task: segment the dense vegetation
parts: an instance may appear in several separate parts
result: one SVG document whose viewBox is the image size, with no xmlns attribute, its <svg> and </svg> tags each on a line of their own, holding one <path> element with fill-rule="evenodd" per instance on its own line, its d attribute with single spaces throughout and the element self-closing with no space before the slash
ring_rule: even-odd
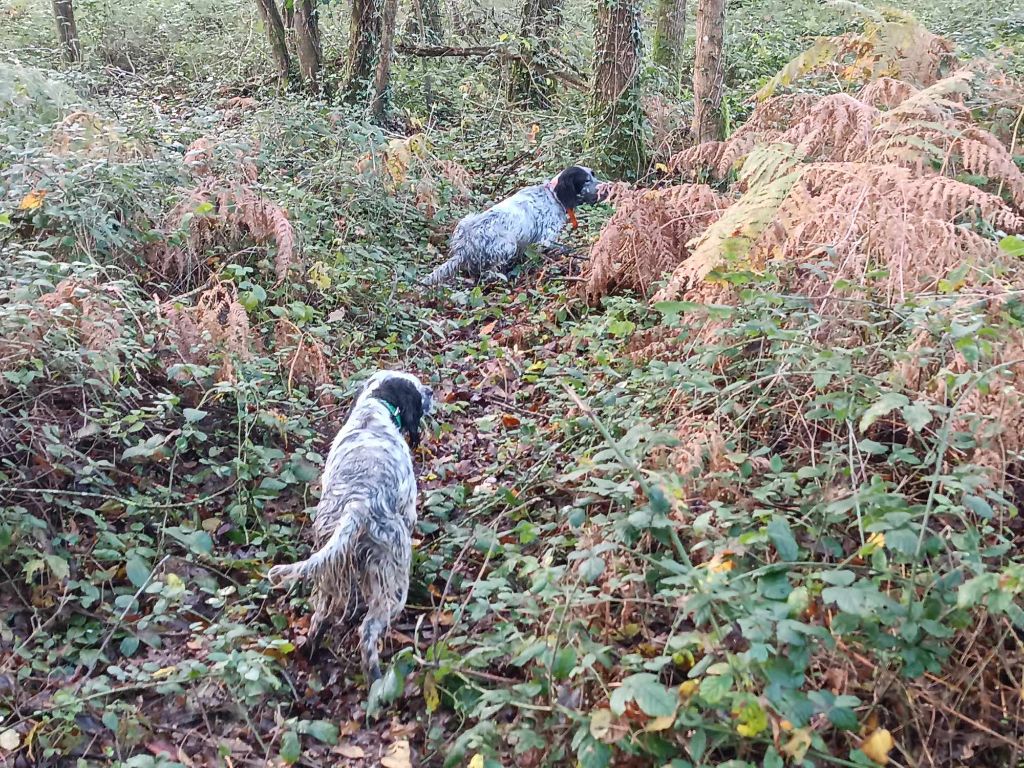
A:
<svg viewBox="0 0 1024 768">
<path fill-rule="evenodd" d="M 587 88 L 594 42 L 594 4 L 565 1 L 557 40 L 547 41 L 568 73 L 535 101 L 512 98 L 523 69 L 520 6 L 459 0 L 443 10 L 446 43 L 495 49 L 461 57 L 396 55 L 385 114 L 342 99 L 343 68 L 324 65 L 321 94 L 278 79 L 255 3 L 245 0 L 76 1 L 83 62 L 63 63 L 48 4 L 0 0 L 0 764 L 37 765 L 665 766 L 1024 766 L 1024 277 L 1024 17 L 993 0 L 912 0 L 896 12 L 799 0 L 736 0 L 726 5 L 724 142 L 690 139 L 693 24 L 677 70 L 643 60 L 630 146 L 606 143 Z M 442 403 L 416 459 L 422 498 L 409 604 L 386 646 L 386 678 L 368 694 L 345 634 L 312 666 L 303 651 L 309 615 L 304 592 L 270 591 L 266 568 L 305 555 L 322 459 L 360 381 L 378 366 L 416 370 Z M 422 294 L 413 282 L 444 257 L 446 235 L 457 218 L 578 161 L 627 170 L 604 204 L 582 212 L 570 256 L 533 255 L 510 284 Z M 319 4 L 323 62 L 342 60 L 349 46 L 348 3 Z M 402 5 L 397 43 L 409 34 Z"/>
</svg>

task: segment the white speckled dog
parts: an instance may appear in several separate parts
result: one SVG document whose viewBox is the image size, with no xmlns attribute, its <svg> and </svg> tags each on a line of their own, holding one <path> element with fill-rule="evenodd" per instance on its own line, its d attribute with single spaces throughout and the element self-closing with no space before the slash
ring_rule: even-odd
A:
<svg viewBox="0 0 1024 768">
<path fill-rule="evenodd" d="M 416 521 L 417 486 L 410 449 L 402 433 L 407 433 L 414 448 L 419 442 L 420 420 L 432 409 L 432 391 L 411 374 L 393 371 L 378 371 L 365 383 L 346 422 L 333 441 L 323 473 L 321 496 L 314 519 L 315 551 L 308 559 L 294 564 L 274 566 L 267 576 L 272 585 L 281 586 L 305 579 L 313 584 L 311 599 L 314 609 L 309 628 L 310 649 L 317 647 L 327 619 L 346 616 L 357 601 L 365 604 L 366 613 L 359 630 L 362 664 L 368 683 L 380 677 L 378 644 L 383 633 L 404 608 L 408 593 L 413 529 Z"/>
<path fill-rule="evenodd" d="M 449 247 L 450 258 L 420 282 L 424 286 L 434 286 L 450 282 L 456 275 L 465 274 L 476 279 L 489 275 L 501 277 L 514 266 L 529 245 L 536 244 L 546 247 L 553 245 L 569 220 L 576 226 L 575 210 L 578 206 L 598 202 L 598 183 L 591 169 L 580 166 L 571 166 L 547 183 L 527 187 L 483 212 L 469 215 L 458 222 L 451 237 Z"/>
</svg>

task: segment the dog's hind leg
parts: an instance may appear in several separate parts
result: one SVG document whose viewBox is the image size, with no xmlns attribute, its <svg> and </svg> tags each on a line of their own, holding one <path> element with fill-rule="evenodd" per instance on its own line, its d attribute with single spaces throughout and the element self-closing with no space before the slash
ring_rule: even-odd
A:
<svg viewBox="0 0 1024 768">
<path fill-rule="evenodd" d="M 361 625 L 359 630 L 362 665 L 367 684 L 371 684 L 382 676 L 379 663 L 379 644 L 381 636 L 389 625 L 378 616 L 368 614 Z"/>
<path fill-rule="evenodd" d="M 360 628 L 360 642 L 363 667 L 368 683 L 380 677 L 379 654 L 379 642 L 391 623 L 402 611 L 406 603 L 409 586 L 409 571 L 411 556 L 410 543 L 399 531 L 397 539 L 389 542 L 387 552 L 381 552 L 373 567 L 365 570 L 361 583 L 361 590 L 367 606 L 366 616 Z"/>
</svg>

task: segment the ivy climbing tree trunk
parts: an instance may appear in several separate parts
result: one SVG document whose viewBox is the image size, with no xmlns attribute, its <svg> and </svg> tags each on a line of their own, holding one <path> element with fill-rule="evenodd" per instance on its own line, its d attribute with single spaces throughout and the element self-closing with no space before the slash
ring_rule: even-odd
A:
<svg viewBox="0 0 1024 768">
<path fill-rule="evenodd" d="M 686 13 L 686 0 L 658 0 L 655 31 L 652 49 L 652 58 L 655 63 L 666 68 L 672 75 L 674 79 L 678 79 L 685 35 Z"/>
<path fill-rule="evenodd" d="M 431 45 L 440 44 L 443 38 L 443 24 L 440 4 L 440 0 L 411 0 L 408 19 L 405 28 L 405 36 L 420 43 Z"/>
<path fill-rule="evenodd" d="M 266 30 L 273 60 L 278 73 L 279 80 L 283 83 L 287 82 L 291 65 L 287 45 L 284 25 L 276 4 L 275 0 L 256 0 L 261 19 Z"/>
<path fill-rule="evenodd" d="M 600 169 L 619 177 L 636 177 L 647 165 L 647 123 L 640 100 L 639 75 L 642 52 L 641 8 L 638 0 L 596 0 L 594 77 L 591 125 L 588 134 L 588 145 L 595 153 Z"/>
<path fill-rule="evenodd" d="M 694 69 L 694 112 L 692 131 L 697 142 L 720 140 L 724 134 L 724 118 L 721 106 L 723 94 L 724 54 L 725 0 L 699 0 L 696 25 L 696 47 Z"/>
<path fill-rule="evenodd" d="M 53 0 L 53 9 L 63 58 L 67 61 L 73 63 L 80 62 L 82 58 L 81 46 L 75 20 L 72 0 Z"/>
<path fill-rule="evenodd" d="M 524 0 L 520 31 L 521 38 L 532 46 L 533 58 L 543 63 L 546 55 L 551 49 L 561 26 L 562 16 L 562 0 Z M 510 101 L 529 104 L 536 107 L 549 108 L 554 84 L 554 80 L 539 74 L 544 68 L 530 67 L 526 61 L 517 60 L 513 64 L 508 86 L 508 97 Z"/>
<path fill-rule="evenodd" d="M 386 112 L 397 7 L 397 0 L 353 0 L 352 5 L 350 44 L 344 90 L 346 102 L 365 105 L 373 120 L 380 118 Z"/>
<path fill-rule="evenodd" d="M 294 0 L 294 21 L 296 48 L 301 75 L 312 92 L 317 93 L 321 91 L 321 74 L 322 52 L 317 10 L 315 0 Z"/>
</svg>

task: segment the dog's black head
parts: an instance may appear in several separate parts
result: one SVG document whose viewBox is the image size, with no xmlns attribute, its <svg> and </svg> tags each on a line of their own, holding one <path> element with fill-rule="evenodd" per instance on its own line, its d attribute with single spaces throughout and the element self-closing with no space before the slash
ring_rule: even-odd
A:
<svg viewBox="0 0 1024 768">
<path fill-rule="evenodd" d="M 368 380 L 364 388 L 362 397 L 373 397 L 387 402 L 397 410 L 400 428 L 409 435 L 411 446 L 416 447 L 420 441 L 420 420 L 432 410 L 432 391 L 411 374 L 394 371 L 378 371 Z"/>
<path fill-rule="evenodd" d="M 571 166 L 558 175 L 553 190 L 556 197 L 566 210 L 571 210 L 585 204 L 595 204 L 598 199 L 597 180 L 590 169 L 582 166 Z"/>
</svg>

